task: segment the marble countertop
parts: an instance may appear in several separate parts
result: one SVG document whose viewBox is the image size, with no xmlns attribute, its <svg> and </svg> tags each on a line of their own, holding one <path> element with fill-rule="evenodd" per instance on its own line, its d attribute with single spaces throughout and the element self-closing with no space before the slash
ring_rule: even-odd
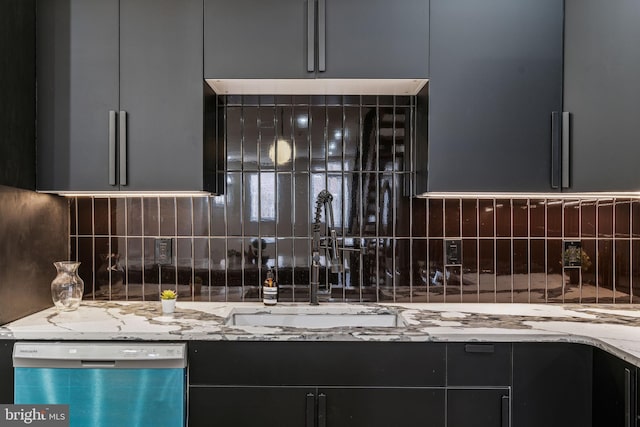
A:
<svg viewBox="0 0 640 427">
<path fill-rule="evenodd" d="M 0 339 L 33 340 L 144 340 L 159 341 L 210 340 L 319 341 L 348 340 L 352 341 L 487 342 L 568 342 L 588 344 L 602 349 L 640 367 L 640 305 L 576 305 L 524 304 L 325 304 L 315 307 L 304 304 L 281 303 L 271 309 L 260 303 L 177 302 L 175 314 L 166 316 L 162 314 L 159 302 L 112 302 L 83 302 L 76 312 L 59 312 L 50 308 L 0 327 Z M 366 314 L 399 313 L 404 324 L 397 327 L 309 327 L 301 328 L 286 326 L 232 326 L 228 324 L 229 317 L 238 312 L 261 312 L 311 314 Z"/>
</svg>

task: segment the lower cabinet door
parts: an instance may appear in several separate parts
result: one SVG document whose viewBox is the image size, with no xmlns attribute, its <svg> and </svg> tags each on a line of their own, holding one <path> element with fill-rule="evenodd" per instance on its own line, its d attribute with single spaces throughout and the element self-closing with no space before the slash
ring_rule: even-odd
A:
<svg viewBox="0 0 640 427">
<path fill-rule="evenodd" d="M 445 392 L 443 388 L 368 388 L 347 387 L 343 388 L 319 388 L 318 393 L 318 427 L 414 427 L 418 426 L 439 427 L 445 427 Z"/>
<path fill-rule="evenodd" d="M 502 389 L 451 389 L 447 390 L 447 427 L 510 427 L 510 405 L 509 388 Z"/>
<path fill-rule="evenodd" d="M 220 427 L 241 426 L 272 427 L 308 427 L 315 426 L 315 388 L 295 387 L 250 387 L 197 386 L 189 388 L 189 402 L 188 427 Z"/>
</svg>

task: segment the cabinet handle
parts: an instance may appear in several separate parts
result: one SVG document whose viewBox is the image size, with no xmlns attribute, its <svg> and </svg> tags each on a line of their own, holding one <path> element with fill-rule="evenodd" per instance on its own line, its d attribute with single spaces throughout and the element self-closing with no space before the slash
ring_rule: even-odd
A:
<svg viewBox="0 0 640 427">
<path fill-rule="evenodd" d="M 315 0 L 307 0 L 307 71 L 312 73 L 315 69 Z"/>
<path fill-rule="evenodd" d="M 305 427 L 315 427 L 315 395 L 312 393 L 306 393 L 306 422 Z"/>
<path fill-rule="evenodd" d="M 466 344 L 465 347 L 465 352 L 470 353 L 494 353 L 495 349 L 493 344 Z"/>
<path fill-rule="evenodd" d="M 624 395 L 625 427 L 631 427 L 632 423 L 631 410 L 631 371 L 627 368 L 625 368 L 625 395 Z"/>
<path fill-rule="evenodd" d="M 326 427 L 326 395 L 322 393 L 318 395 L 318 427 Z"/>
<path fill-rule="evenodd" d="M 109 163 L 109 185 L 114 186 L 116 185 L 116 119 L 117 121 L 116 111 L 110 109 L 109 114 L 109 133 L 108 137 Z"/>
<path fill-rule="evenodd" d="M 120 111 L 119 116 L 119 152 L 119 160 L 120 160 L 119 164 L 120 186 L 127 186 L 127 115 L 126 111 Z"/>
<path fill-rule="evenodd" d="M 510 423 L 509 417 L 510 413 L 509 402 L 509 396 L 502 396 L 501 401 L 501 427 L 509 427 Z"/>
<path fill-rule="evenodd" d="M 570 112 L 562 112 L 562 171 L 562 188 L 569 188 L 570 184 L 570 116 Z"/>
<path fill-rule="evenodd" d="M 559 181 L 560 177 L 561 145 L 560 147 L 561 135 L 561 117 L 560 112 L 552 112 L 552 118 L 551 129 L 552 133 L 551 162 L 551 187 L 554 189 L 558 189 L 560 185 Z"/>
<path fill-rule="evenodd" d="M 326 0 L 318 0 L 318 53 L 319 57 L 318 72 L 326 72 Z"/>
</svg>

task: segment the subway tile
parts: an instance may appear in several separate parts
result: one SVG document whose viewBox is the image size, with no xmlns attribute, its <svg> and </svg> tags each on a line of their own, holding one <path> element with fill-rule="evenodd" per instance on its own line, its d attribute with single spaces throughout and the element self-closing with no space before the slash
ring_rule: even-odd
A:
<svg viewBox="0 0 640 427">
<path fill-rule="evenodd" d="M 640 202 L 632 199 L 590 199 L 420 198 L 409 198 L 410 174 L 405 172 L 410 159 L 410 122 L 414 103 L 410 97 L 344 96 L 230 96 L 225 98 L 227 157 L 226 190 L 224 195 L 207 197 L 105 198 L 80 197 L 69 200 L 71 256 L 82 262 L 80 273 L 85 281 L 87 299 L 157 300 L 160 289 L 177 288 L 182 299 L 198 301 L 261 301 L 261 284 L 268 266 L 275 267 L 282 290 L 281 301 L 308 302 L 311 234 L 317 194 L 326 188 L 334 195 L 333 206 L 336 231 L 350 250 L 344 256 L 345 275 L 330 273 L 324 265 L 320 270 L 321 289 L 330 281 L 335 301 L 456 302 L 572 302 L 583 303 L 608 302 L 623 304 L 638 300 L 640 293 Z M 584 255 L 582 268 L 562 268 L 563 241 L 580 239 Z M 174 257 L 168 266 L 159 266 L 155 259 L 155 237 L 172 237 Z M 462 264 L 444 266 L 445 239 L 462 239 Z M 277 147 L 282 139 L 290 142 L 294 156 L 280 164 Z M 321 208 L 322 234 L 327 218 Z"/>
</svg>

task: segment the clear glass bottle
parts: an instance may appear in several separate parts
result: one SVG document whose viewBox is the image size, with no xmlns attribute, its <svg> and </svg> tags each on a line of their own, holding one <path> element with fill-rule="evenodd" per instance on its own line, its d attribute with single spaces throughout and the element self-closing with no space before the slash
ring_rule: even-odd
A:
<svg viewBox="0 0 640 427">
<path fill-rule="evenodd" d="M 57 270 L 57 275 L 51 283 L 52 300 L 58 310 L 63 311 L 72 311 L 78 308 L 82 299 L 84 288 L 84 281 L 79 277 L 77 272 L 80 262 L 68 261 L 62 261 L 53 263 Z"/>
</svg>

